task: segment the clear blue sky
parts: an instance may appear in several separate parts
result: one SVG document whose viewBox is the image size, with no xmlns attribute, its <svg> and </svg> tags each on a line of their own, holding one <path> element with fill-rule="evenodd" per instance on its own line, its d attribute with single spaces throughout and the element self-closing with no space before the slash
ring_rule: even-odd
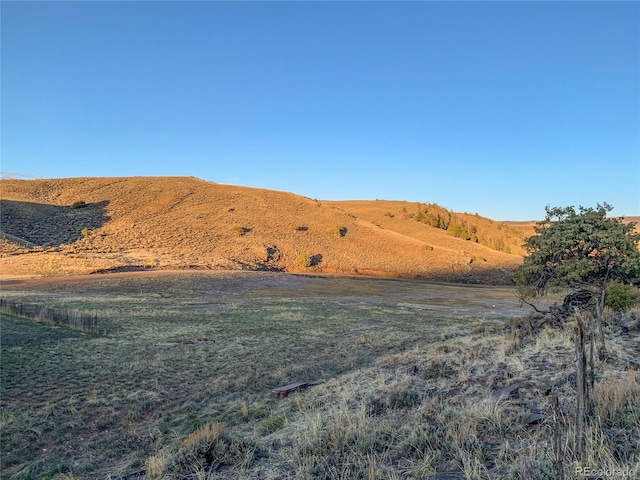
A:
<svg viewBox="0 0 640 480">
<path fill-rule="evenodd" d="M 319 199 L 394 199 L 428 202 L 501 220 L 541 219 L 545 206 L 590 205 L 606 201 L 615 207 L 612 215 L 640 215 L 640 2 L 12 2 L 1 2 L 2 26 L 2 175 L 35 178 L 91 176 L 186 175 L 216 182 L 288 191 Z"/>
</svg>

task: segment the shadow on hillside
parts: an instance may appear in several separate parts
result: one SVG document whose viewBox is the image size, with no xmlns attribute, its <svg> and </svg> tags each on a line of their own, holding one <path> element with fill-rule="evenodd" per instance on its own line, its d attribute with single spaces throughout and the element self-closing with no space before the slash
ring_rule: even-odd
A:
<svg viewBox="0 0 640 480">
<path fill-rule="evenodd" d="M 84 204 L 79 209 L 72 206 L 61 206 L 9 200 L 0 200 L 0 226 L 3 233 L 8 234 L 40 247 L 52 247 L 75 242 L 83 237 L 82 233 L 83 229 L 93 230 L 99 228 L 110 219 L 106 214 L 106 207 L 109 202 L 105 201 Z"/>
</svg>

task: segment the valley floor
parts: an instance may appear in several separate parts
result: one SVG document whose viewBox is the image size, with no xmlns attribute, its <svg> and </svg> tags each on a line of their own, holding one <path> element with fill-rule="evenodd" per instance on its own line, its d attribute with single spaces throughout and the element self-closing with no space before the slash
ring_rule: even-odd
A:
<svg viewBox="0 0 640 480">
<path fill-rule="evenodd" d="M 524 314 L 511 288 L 438 284 L 395 279 L 354 278 L 241 272 L 201 272 L 184 274 L 121 274 L 2 284 L 3 299 L 98 313 L 100 334 L 88 334 L 2 314 L 2 358 L 0 408 L 0 470 L 3 478 L 113 479 L 144 471 L 147 478 L 304 479 L 406 479 L 555 478 L 557 463 L 554 435 L 558 431 L 566 478 L 580 478 L 577 468 L 640 472 L 640 374 L 636 360 L 640 351 L 640 324 L 635 311 L 624 318 L 609 317 L 606 359 L 596 362 L 592 412 L 586 434 L 586 454 L 574 457 L 575 358 L 572 326 L 544 330 L 534 337 L 518 334 Z M 297 381 L 312 385 L 283 399 L 272 395 L 273 388 Z"/>
</svg>

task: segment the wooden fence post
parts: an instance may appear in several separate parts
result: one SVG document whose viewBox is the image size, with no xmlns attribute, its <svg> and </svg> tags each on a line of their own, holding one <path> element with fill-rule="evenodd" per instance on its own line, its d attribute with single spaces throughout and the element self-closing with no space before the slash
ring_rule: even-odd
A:
<svg viewBox="0 0 640 480">
<path fill-rule="evenodd" d="M 586 409 L 588 405 L 588 388 L 586 374 L 586 357 L 584 349 L 585 342 L 584 335 L 584 326 L 579 308 L 575 307 L 577 325 L 575 341 L 576 351 L 576 428 L 575 451 L 576 457 L 581 457 L 584 453 L 585 443 Z"/>
<path fill-rule="evenodd" d="M 588 388 L 593 391 L 595 379 L 594 354 L 595 349 L 595 345 L 596 327 L 600 320 L 592 316 L 592 319 L 590 331 L 590 340 L 589 363 L 589 383 Z"/>
<path fill-rule="evenodd" d="M 555 480 L 564 480 L 564 452 L 562 446 L 564 435 L 564 420 L 559 407 L 559 401 L 557 392 L 554 392 L 552 400 L 552 408 L 554 416 L 554 441 L 555 463 L 554 462 L 555 476 Z"/>
</svg>

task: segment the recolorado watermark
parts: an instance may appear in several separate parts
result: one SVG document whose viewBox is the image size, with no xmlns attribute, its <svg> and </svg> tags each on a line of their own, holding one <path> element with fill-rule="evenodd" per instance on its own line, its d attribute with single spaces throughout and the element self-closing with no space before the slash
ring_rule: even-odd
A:
<svg viewBox="0 0 640 480">
<path fill-rule="evenodd" d="M 575 471 L 576 477 L 594 477 L 604 479 L 637 479 L 640 471 L 632 468 L 599 468 L 576 466 Z"/>
</svg>

